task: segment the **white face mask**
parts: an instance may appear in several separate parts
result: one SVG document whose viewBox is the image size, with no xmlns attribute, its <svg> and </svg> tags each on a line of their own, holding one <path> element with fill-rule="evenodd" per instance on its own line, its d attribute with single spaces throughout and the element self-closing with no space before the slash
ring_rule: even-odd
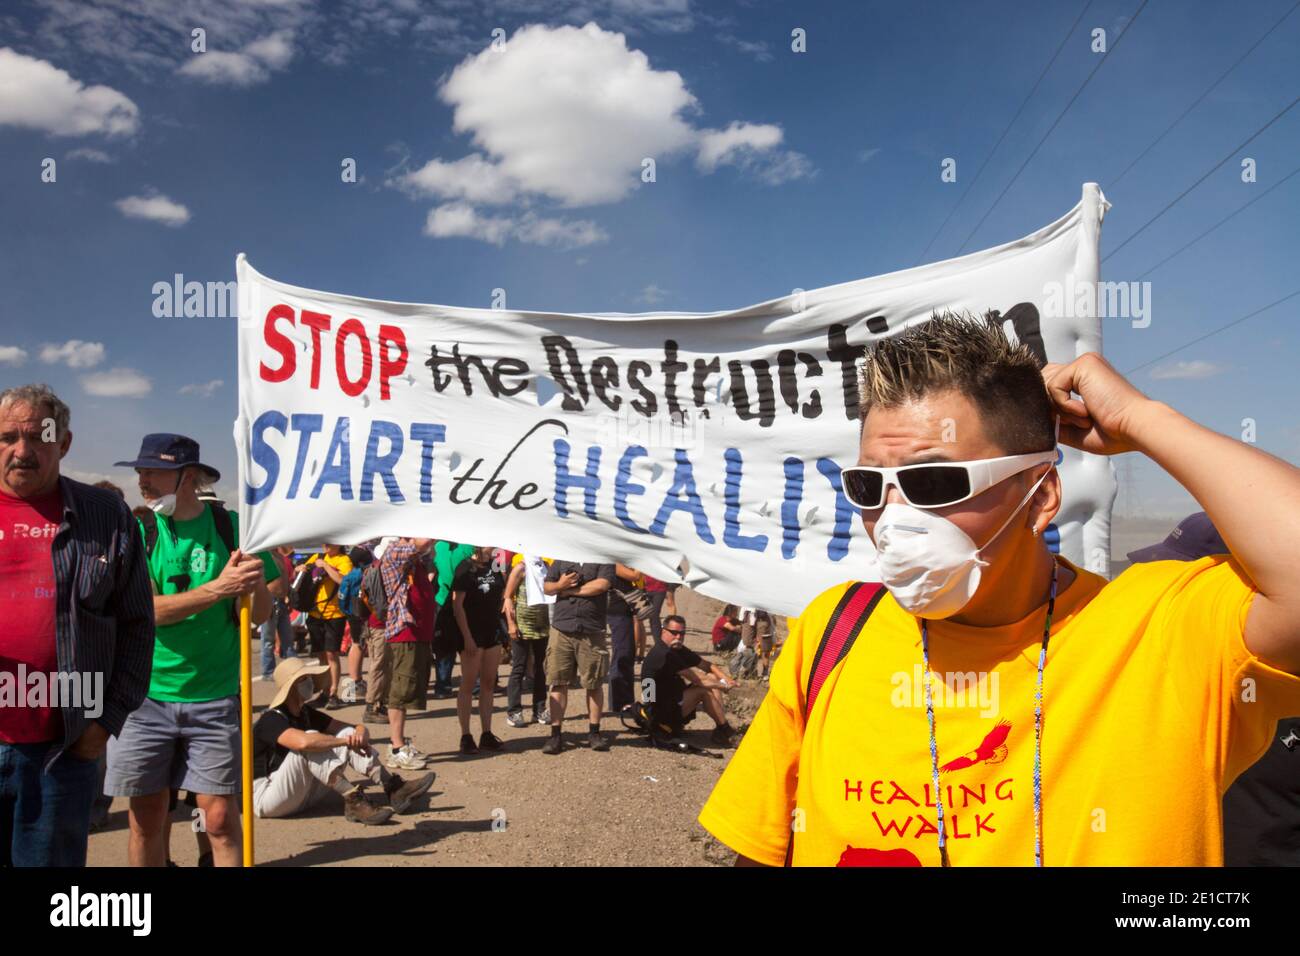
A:
<svg viewBox="0 0 1300 956">
<path fill-rule="evenodd" d="M 306 702 L 312 699 L 315 695 L 315 682 L 309 677 L 298 680 L 294 685 L 301 702 Z"/>
<path fill-rule="evenodd" d="M 1031 498 L 1051 470 L 1047 470 L 1033 486 L 1007 519 L 983 546 L 979 546 L 953 522 L 931 511 L 900 503 L 890 503 L 885 506 L 875 527 L 875 540 L 882 581 L 898 603 L 911 614 L 928 619 L 943 619 L 956 614 L 969 603 L 978 590 L 982 568 L 989 564 L 979 556 L 1005 529 Z"/>
<path fill-rule="evenodd" d="M 175 512 L 177 501 L 177 497 L 175 493 L 164 495 L 156 499 L 146 502 L 147 506 L 157 514 L 165 516 L 171 516 Z"/>
</svg>

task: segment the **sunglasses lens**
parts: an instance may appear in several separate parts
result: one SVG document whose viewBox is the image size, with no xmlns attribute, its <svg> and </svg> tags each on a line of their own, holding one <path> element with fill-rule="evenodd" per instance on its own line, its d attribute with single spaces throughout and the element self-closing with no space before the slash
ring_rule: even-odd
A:
<svg viewBox="0 0 1300 956">
<path fill-rule="evenodd" d="M 901 489 L 908 500 L 917 507 L 937 507 L 957 502 L 966 497 L 970 491 L 969 475 L 966 468 L 960 466 L 928 465 L 913 468 L 900 472 L 898 476 Z"/>
<path fill-rule="evenodd" d="M 842 477 L 844 494 L 853 505 L 860 508 L 875 508 L 881 505 L 883 478 L 879 472 L 860 469 L 842 471 Z"/>
</svg>

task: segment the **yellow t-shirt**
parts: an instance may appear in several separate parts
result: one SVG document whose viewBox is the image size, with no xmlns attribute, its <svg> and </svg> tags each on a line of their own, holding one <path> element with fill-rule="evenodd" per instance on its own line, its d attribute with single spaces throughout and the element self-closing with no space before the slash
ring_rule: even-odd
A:
<svg viewBox="0 0 1300 956">
<path fill-rule="evenodd" d="M 339 585 L 325 575 L 318 587 L 314 609 L 308 616 L 330 620 L 346 617 L 335 599 Z M 345 554 L 333 556 L 314 555 L 305 562 L 309 565 L 319 559 L 336 570 L 342 575 L 346 575 L 354 568 L 350 558 Z"/>
<path fill-rule="evenodd" d="M 1134 565 L 1111 583 L 1084 571 L 1058 597 L 1044 676 L 1043 765 L 1043 850 L 1045 866 L 1222 866 L 1221 796 L 1236 776 L 1265 752 L 1278 719 L 1300 713 L 1300 679 L 1261 662 L 1244 646 L 1243 629 L 1254 590 L 1238 564 L 1222 557 Z M 939 865 L 918 621 L 886 594 L 844 661 L 827 677 L 805 726 L 802 706 L 812 658 L 846 583 L 822 593 L 790 627 L 789 638 L 771 673 L 769 693 L 698 818 L 724 844 L 761 864 L 782 865 L 794 826 L 793 865 Z M 939 620 L 929 626 L 936 734 L 949 859 L 954 866 L 1033 865 L 1034 695 L 1045 608 L 1010 626 L 982 629 Z"/>
</svg>

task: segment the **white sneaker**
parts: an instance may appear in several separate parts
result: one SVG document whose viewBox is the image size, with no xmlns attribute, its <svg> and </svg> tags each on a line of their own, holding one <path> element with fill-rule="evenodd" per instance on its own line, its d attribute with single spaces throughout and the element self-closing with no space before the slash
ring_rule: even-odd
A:
<svg viewBox="0 0 1300 956">
<path fill-rule="evenodd" d="M 419 750 L 414 746 L 411 738 L 405 738 L 404 746 L 402 749 L 410 754 L 418 760 L 427 761 L 429 755 Z"/>
<path fill-rule="evenodd" d="M 536 722 L 541 725 L 549 725 L 551 722 L 551 717 L 549 713 L 549 709 L 545 709 L 539 713 L 536 718 Z"/>
<path fill-rule="evenodd" d="M 391 770 L 404 770 L 413 771 L 425 769 L 427 765 L 424 759 L 414 754 L 408 744 L 400 749 L 393 749 L 390 744 L 390 751 L 384 762 L 387 768 Z"/>
<path fill-rule="evenodd" d="M 509 726 L 518 728 L 526 726 L 528 722 L 521 711 L 510 711 L 506 717 L 506 721 Z"/>
</svg>

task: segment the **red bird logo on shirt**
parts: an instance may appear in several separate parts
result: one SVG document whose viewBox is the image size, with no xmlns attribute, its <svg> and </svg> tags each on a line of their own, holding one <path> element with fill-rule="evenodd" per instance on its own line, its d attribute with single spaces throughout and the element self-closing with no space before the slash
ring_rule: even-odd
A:
<svg viewBox="0 0 1300 956">
<path fill-rule="evenodd" d="M 1010 722 L 1002 720 L 985 737 L 977 749 L 951 761 L 941 766 L 939 771 L 946 772 L 963 769 L 981 763 L 995 764 L 1004 761 L 1008 755 L 1008 749 L 1005 744 L 1011 728 Z"/>
</svg>

